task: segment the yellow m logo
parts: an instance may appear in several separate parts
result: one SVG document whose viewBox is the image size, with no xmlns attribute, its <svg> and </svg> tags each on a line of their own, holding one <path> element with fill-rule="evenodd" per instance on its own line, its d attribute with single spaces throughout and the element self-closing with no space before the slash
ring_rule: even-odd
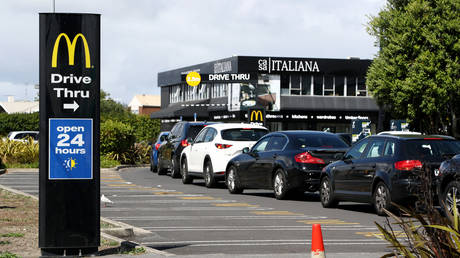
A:
<svg viewBox="0 0 460 258">
<path fill-rule="evenodd" d="M 56 39 L 53 50 L 52 57 L 52 65 L 50 65 L 54 68 L 57 67 L 57 59 L 59 44 L 62 37 L 64 37 L 66 41 L 68 50 L 69 65 L 74 65 L 75 51 L 76 43 L 79 37 L 80 39 L 81 37 L 83 44 L 85 53 L 86 67 L 87 68 L 91 68 L 90 54 L 88 45 L 86 39 L 84 35 L 80 33 L 75 36 L 72 42 L 66 33 L 60 33 Z"/>
<path fill-rule="evenodd" d="M 263 120 L 263 115 L 261 110 L 254 110 L 251 112 L 250 121 L 264 121 Z M 260 116 L 260 120 L 259 120 L 259 116 Z M 254 119 L 255 116 L 255 120 Z"/>
</svg>

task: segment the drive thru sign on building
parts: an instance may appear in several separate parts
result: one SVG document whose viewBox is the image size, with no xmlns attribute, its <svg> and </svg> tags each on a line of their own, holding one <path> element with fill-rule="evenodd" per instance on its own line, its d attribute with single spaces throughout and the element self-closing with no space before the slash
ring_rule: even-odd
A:
<svg viewBox="0 0 460 258">
<path fill-rule="evenodd" d="M 40 13 L 40 127 L 39 226 L 39 245 L 43 255 L 83 255 L 97 252 L 100 241 L 100 185 L 99 144 L 100 116 L 99 112 L 100 92 L 100 14 Z"/>
</svg>

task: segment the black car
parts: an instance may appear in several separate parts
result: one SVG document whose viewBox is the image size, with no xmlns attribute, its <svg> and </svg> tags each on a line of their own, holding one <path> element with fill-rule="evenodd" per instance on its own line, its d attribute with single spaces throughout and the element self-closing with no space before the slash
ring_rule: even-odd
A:
<svg viewBox="0 0 460 258">
<path fill-rule="evenodd" d="M 421 171 L 422 165 L 434 172 L 444 159 L 445 154 L 460 153 L 460 144 L 451 137 L 443 136 L 408 135 L 379 135 L 368 137 L 357 142 L 348 151 L 341 160 L 333 163 L 324 168 L 321 178 L 320 197 L 323 207 L 335 207 L 339 201 L 348 201 L 370 203 L 374 205 L 377 214 L 384 215 L 384 209 L 390 210 L 392 202 L 403 204 L 409 204 L 416 200 L 416 193 L 420 184 L 418 175 Z"/>
<path fill-rule="evenodd" d="M 169 169 L 171 172 L 171 177 L 176 178 L 180 177 L 180 163 L 179 161 L 181 153 L 184 148 L 189 145 L 189 141 L 194 139 L 196 136 L 206 125 L 215 124 L 211 122 L 187 122 L 185 121 L 176 123 L 172 129 L 165 142 L 159 147 L 158 152 L 158 163 L 157 170 L 159 175 L 164 175 Z"/>
<path fill-rule="evenodd" d="M 436 179 L 436 191 L 439 197 L 439 202 L 446 204 L 443 207 L 447 208 L 447 211 L 451 212 L 453 207 L 455 196 L 455 203 L 457 204 L 457 208 L 460 208 L 460 153 L 452 158 L 445 161 L 441 163 L 439 170 L 435 173 Z"/>
<path fill-rule="evenodd" d="M 330 133 L 315 131 L 281 131 L 268 134 L 260 139 L 251 149 L 247 148 L 243 149 L 243 153 L 230 160 L 227 166 L 225 177 L 226 184 L 230 193 L 241 193 L 245 188 L 260 189 L 273 189 L 276 199 L 283 199 L 290 193 L 310 191 L 318 191 L 321 171 L 326 164 L 336 160 L 335 156 L 339 153 L 343 154 L 348 148 L 347 144 L 340 139 L 337 135 Z"/>
</svg>

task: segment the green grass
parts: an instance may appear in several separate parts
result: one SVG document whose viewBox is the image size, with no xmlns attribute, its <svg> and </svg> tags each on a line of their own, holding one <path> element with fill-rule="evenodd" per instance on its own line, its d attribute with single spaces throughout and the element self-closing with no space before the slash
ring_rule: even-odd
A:
<svg viewBox="0 0 460 258">
<path fill-rule="evenodd" d="M 103 168 L 112 168 L 117 166 L 121 164 L 120 162 L 107 157 L 103 155 L 101 155 L 100 158 L 100 167 Z"/>
<path fill-rule="evenodd" d="M 8 251 L 6 252 L 0 252 L 0 258 L 18 258 L 21 257 L 17 255 L 9 252 Z"/>
<path fill-rule="evenodd" d="M 129 250 L 127 250 L 121 253 L 124 254 L 137 255 L 145 253 L 147 251 L 142 247 L 137 247 Z"/>
<path fill-rule="evenodd" d="M 0 237 L 24 237 L 24 234 L 22 233 L 3 233 L 5 234 L 0 234 Z"/>
<path fill-rule="evenodd" d="M 39 162 L 34 162 L 32 163 L 22 163 L 24 164 L 18 163 L 5 163 L 5 167 L 8 168 L 39 168 Z"/>
<path fill-rule="evenodd" d="M 101 238 L 101 245 L 106 246 L 115 247 L 113 246 L 118 246 L 119 244 L 119 242 L 111 240 L 105 239 L 106 238 Z"/>
<path fill-rule="evenodd" d="M 100 227 L 104 229 L 107 228 L 116 228 L 116 226 L 112 224 L 101 221 L 100 223 Z"/>
<path fill-rule="evenodd" d="M 0 245 L 7 245 L 11 243 L 10 241 L 0 241 Z"/>
</svg>

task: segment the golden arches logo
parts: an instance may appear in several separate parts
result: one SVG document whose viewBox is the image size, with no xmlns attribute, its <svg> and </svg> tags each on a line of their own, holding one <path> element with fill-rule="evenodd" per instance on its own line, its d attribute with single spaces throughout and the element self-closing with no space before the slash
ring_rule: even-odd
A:
<svg viewBox="0 0 460 258">
<path fill-rule="evenodd" d="M 86 66 L 84 67 L 89 68 L 91 67 L 90 54 L 88 44 L 86 39 L 84 35 L 80 33 L 79 33 L 74 37 L 72 41 L 70 39 L 66 33 L 60 33 L 56 39 L 53 50 L 52 57 L 52 67 L 55 68 L 57 67 L 57 58 L 59 46 L 60 41 L 63 36 L 65 40 L 67 45 L 68 51 L 69 65 L 74 65 L 76 41 L 80 38 L 81 38 L 83 43 L 85 54 Z"/>
<path fill-rule="evenodd" d="M 253 110 L 251 113 L 250 117 L 250 121 L 259 121 L 263 121 L 264 120 L 262 111 L 260 110 Z M 260 116 L 260 120 L 259 120 L 259 116 Z M 255 116 L 255 120 L 254 119 Z"/>
</svg>

